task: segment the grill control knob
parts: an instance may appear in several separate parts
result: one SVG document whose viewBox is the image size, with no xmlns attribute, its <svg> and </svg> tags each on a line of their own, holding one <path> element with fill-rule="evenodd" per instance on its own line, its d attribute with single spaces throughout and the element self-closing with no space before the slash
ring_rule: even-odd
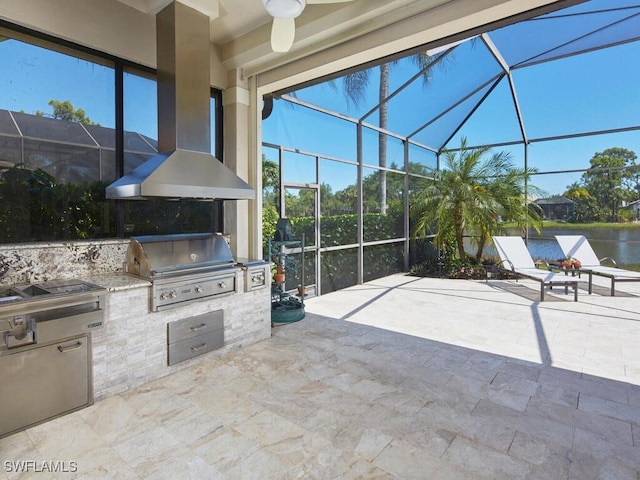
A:
<svg viewBox="0 0 640 480">
<path fill-rule="evenodd" d="M 165 292 L 164 292 L 160 294 L 160 299 L 162 300 L 166 300 L 168 298 L 168 294 Z"/>
<path fill-rule="evenodd" d="M 227 285 L 223 282 L 225 281 L 220 281 L 218 284 L 219 288 L 225 288 L 226 286 Z"/>
<path fill-rule="evenodd" d="M 195 287 L 194 290 L 197 293 L 201 293 L 203 292 L 203 288 L 199 285 Z"/>
<path fill-rule="evenodd" d="M 172 299 L 177 297 L 177 293 L 174 289 L 173 291 L 171 291 L 169 295 Z"/>
</svg>

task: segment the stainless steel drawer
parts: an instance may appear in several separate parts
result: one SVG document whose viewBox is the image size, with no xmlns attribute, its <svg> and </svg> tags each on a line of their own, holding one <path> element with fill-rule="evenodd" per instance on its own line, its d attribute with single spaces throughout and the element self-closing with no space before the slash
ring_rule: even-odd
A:
<svg viewBox="0 0 640 480">
<path fill-rule="evenodd" d="M 168 364 L 173 365 L 198 356 L 224 346 L 224 329 L 217 329 L 206 334 L 200 335 L 184 340 L 172 343 L 168 345 Z"/>
<path fill-rule="evenodd" d="M 168 342 L 169 344 L 181 341 L 199 335 L 207 334 L 214 330 L 223 329 L 223 310 L 218 310 L 205 314 L 191 317 L 168 323 Z"/>
<path fill-rule="evenodd" d="M 170 366 L 213 350 L 224 346 L 224 311 L 221 309 L 204 314 L 175 321 L 167 324 L 168 358 L 168 365 Z"/>
</svg>

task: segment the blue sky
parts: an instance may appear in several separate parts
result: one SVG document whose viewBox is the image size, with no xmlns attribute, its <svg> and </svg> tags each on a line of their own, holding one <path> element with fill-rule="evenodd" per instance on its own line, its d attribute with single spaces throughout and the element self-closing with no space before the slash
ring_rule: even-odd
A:
<svg viewBox="0 0 640 480">
<path fill-rule="evenodd" d="M 112 69 L 100 66 L 69 56 L 55 53 L 17 41 L 9 40 L 0 43 L 0 57 L 6 69 L 10 65 L 10 75 L 0 75 L 0 108 L 29 113 L 34 113 L 37 109 L 50 114 L 49 99 L 68 100 L 77 108 L 83 108 L 92 120 L 104 126 L 113 127 L 115 123 L 115 113 L 113 108 L 114 86 Z"/>
</svg>

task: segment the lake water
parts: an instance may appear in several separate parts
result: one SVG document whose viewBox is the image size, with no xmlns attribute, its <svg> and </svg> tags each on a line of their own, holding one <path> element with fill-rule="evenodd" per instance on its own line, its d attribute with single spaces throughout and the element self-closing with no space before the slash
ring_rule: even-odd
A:
<svg viewBox="0 0 640 480">
<path fill-rule="evenodd" d="M 548 228 L 543 230 L 539 236 L 535 231 L 530 233 L 528 247 L 533 259 L 553 260 L 565 257 L 553 235 L 584 235 L 589 241 L 596 254 L 599 258 L 608 257 L 612 258 L 617 262 L 618 266 L 640 270 L 640 228 L 618 229 L 610 229 L 604 228 L 579 230 L 579 229 Z M 495 256 L 495 250 L 487 248 L 487 254 Z M 515 231 L 509 234 L 516 235 Z"/>
</svg>

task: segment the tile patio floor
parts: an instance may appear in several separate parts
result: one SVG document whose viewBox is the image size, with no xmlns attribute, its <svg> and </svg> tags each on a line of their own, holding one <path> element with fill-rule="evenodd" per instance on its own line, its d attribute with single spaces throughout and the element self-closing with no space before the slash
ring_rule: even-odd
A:
<svg viewBox="0 0 640 480">
<path fill-rule="evenodd" d="M 545 302 L 537 302 L 537 285 L 526 281 L 470 281 L 429 279 L 395 275 L 307 301 L 307 316 L 300 322 L 275 327 L 271 339 L 179 372 L 0 441 L 1 478 L 228 479 L 640 479 L 640 283 L 621 284 L 619 297 L 607 297 L 605 283 L 599 281 L 591 297 L 583 290 L 577 303 L 562 292 L 549 293 Z M 7 471 L 7 460 L 77 461 L 78 472 L 57 475 L 32 472 L 20 475 Z"/>
</svg>

